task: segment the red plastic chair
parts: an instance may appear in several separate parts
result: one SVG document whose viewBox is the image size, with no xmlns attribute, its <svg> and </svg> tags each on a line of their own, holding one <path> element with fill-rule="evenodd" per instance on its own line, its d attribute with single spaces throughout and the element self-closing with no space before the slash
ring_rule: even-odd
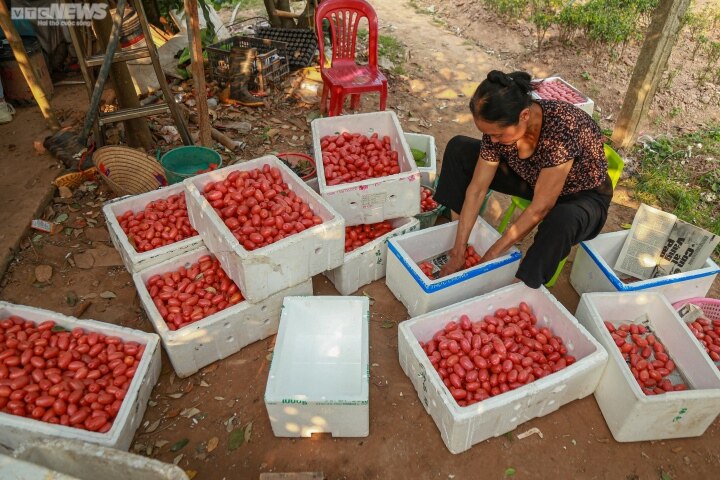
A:
<svg viewBox="0 0 720 480">
<path fill-rule="evenodd" d="M 365 0 L 325 0 L 317 8 L 315 18 L 320 60 L 320 70 L 323 81 L 323 88 L 321 100 L 321 112 L 332 116 L 341 114 L 346 95 L 351 95 L 351 108 L 357 109 L 360 101 L 360 94 L 375 91 L 380 92 L 380 110 L 385 110 L 387 97 L 387 79 L 377 67 L 378 33 L 378 20 L 374 10 Z M 355 61 L 358 26 L 362 18 L 367 18 L 369 33 L 368 65 L 358 65 Z M 330 68 L 325 66 L 323 20 L 328 20 L 332 42 L 332 60 Z M 328 96 L 331 104 L 327 110 Z"/>
</svg>

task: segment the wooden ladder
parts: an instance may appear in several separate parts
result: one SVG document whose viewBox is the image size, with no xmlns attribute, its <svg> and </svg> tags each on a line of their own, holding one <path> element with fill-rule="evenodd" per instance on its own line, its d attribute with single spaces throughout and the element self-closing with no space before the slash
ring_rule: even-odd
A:
<svg viewBox="0 0 720 480">
<path fill-rule="evenodd" d="M 119 47 L 112 59 L 112 63 L 129 61 L 145 58 L 150 58 L 163 98 L 163 102 L 132 108 L 121 108 L 113 112 L 97 113 L 94 128 L 97 146 L 104 144 L 102 129 L 105 125 L 137 118 L 160 114 L 169 111 L 184 145 L 194 145 L 183 116 L 170 90 L 165 77 L 146 17 L 142 1 L 130 1 L 135 11 L 144 36 L 145 46 L 124 50 Z M 92 98 L 95 79 L 93 69 L 101 66 L 105 60 L 105 54 L 90 55 L 86 54 L 90 48 L 82 41 L 83 33 L 78 26 L 69 26 L 69 31 L 87 89 L 89 98 Z M 62 0 L 66 3 L 72 0 Z"/>
</svg>

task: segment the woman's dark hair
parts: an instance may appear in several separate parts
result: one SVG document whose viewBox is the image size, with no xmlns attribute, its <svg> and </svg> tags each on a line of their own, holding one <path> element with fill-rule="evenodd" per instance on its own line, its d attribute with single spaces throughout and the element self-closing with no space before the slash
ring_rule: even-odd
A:
<svg viewBox="0 0 720 480">
<path fill-rule="evenodd" d="M 487 122 L 498 123 L 503 126 L 518 124 L 520 112 L 531 105 L 532 101 L 530 93 L 533 89 L 531 81 L 531 75 L 525 72 L 518 71 L 507 74 L 497 70 L 489 72 L 486 79 L 482 81 L 471 98 L 469 106 L 474 118 L 481 118 Z"/>
</svg>

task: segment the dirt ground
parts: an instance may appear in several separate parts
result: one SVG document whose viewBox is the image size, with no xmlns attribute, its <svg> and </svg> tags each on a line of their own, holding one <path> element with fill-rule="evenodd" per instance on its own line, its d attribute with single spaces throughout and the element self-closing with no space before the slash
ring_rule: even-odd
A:
<svg viewBox="0 0 720 480">
<path fill-rule="evenodd" d="M 397 359 L 397 324 L 409 316 L 381 280 L 360 289 L 373 298 L 370 337 L 371 350 L 370 435 L 366 438 L 332 438 L 324 434 L 310 439 L 285 439 L 273 437 L 263 399 L 274 336 L 256 343 L 184 380 L 177 378 L 163 355 L 163 370 L 130 451 L 177 464 L 201 479 L 257 478 L 261 472 L 323 471 L 328 479 L 535 478 L 659 479 L 664 471 L 671 479 L 714 478 L 719 465 L 720 422 L 716 421 L 701 438 L 621 444 L 614 441 L 592 396 L 573 402 L 546 416 L 526 422 L 513 432 L 482 442 L 461 455 L 453 455 L 445 448 L 435 424 L 422 407 L 409 379 L 402 372 Z M 57 235 L 31 233 L 19 242 L 19 251 L 0 285 L 0 299 L 151 331 L 130 277 L 112 249 L 100 210 L 101 203 L 112 196 L 104 185 L 91 183 L 75 191 L 72 199 L 55 199 L 43 214 L 50 219 L 66 213 L 65 230 Z M 440 157 L 447 141 L 455 134 L 476 135 L 465 106 L 482 73 L 494 68 L 509 69 L 518 66 L 551 73 L 562 70 L 539 59 L 525 65 L 472 44 L 433 23 L 431 16 L 419 14 L 403 2 L 375 1 L 383 31 L 403 41 L 410 52 L 406 75 L 390 77 L 389 107 L 397 111 L 405 130 L 435 135 Z M 33 175 L 46 187 L 56 163 L 46 155 L 34 154 L 32 144 L 42 132 L 37 119 L 18 124 L 32 110 L 24 109 L 12 125 L 0 127 L 0 145 L 5 188 L 0 191 L 3 219 L 24 212 L 26 224 L 35 211 L 8 203 L 14 200 L 25 202 L 37 192 L 11 189 Z M 290 142 L 310 144 L 306 115 L 313 110 L 278 102 L 279 106 L 261 112 L 239 109 L 237 119 L 250 121 L 256 130 L 237 139 L 249 142 L 279 119 L 292 119 L 304 128 L 279 132 L 272 142 L 256 142 L 242 151 L 242 158 L 252 158 L 268 151 L 287 149 Z M 616 231 L 632 219 L 636 205 L 622 187 L 616 193 L 605 231 Z M 579 298 L 568 282 L 572 257 L 551 292 L 573 313 Z M 250 440 L 234 450 L 228 450 L 229 429 L 251 425 Z M 77 101 L 85 93 L 77 88 L 60 87 L 52 103 Z M 313 279 L 315 295 L 337 295 L 335 288 L 321 274 Z M 494 199 L 484 216 L 496 226 L 507 199 Z M 474 27 L 488 41 L 499 38 L 486 17 L 481 15 Z M 54 269 L 51 280 L 40 284 L 35 277 L 35 266 L 48 265 Z M 520 50 L 528 40 L 521 32 L 511 31 L 503 36 Z M 517 434 L 536 426 L 544 435 L 517 440 Z M 78 260 L 89 253 L 95 260 L 90 268 L 80 268 Z M 170 447 L 187 438 L 187 445 L 174 452 Z M 719 297 L 720 284 L 717 280 L 709 296 Z M 363 110 L 372 110 L 377 100 L 363 102 Z M 15 166 L 24 160 L 23 171 Z"/>
</svg>

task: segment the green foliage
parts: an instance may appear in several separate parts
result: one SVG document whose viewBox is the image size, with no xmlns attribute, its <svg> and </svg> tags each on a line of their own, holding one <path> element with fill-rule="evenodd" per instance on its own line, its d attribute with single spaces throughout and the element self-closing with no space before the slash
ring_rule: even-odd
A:
<svg viewBox="0 0 720 480">
<path fill-rule="evenodd" d="M 484 0 L 488 7 L 497 12 L 505 21 L 510 21 L 522 18 L 528 7 L 529 0 Z"/>
<path fill-rule="evenodd" d="M 693 133 L 674 138 L 659 138 L 648 145 L 633 152 L 638 161 L 637 175 L 633 180 L 636 200 L 652 204 L 656 204 L 668 211 L 673 211 L 678 217 L 720 235 L 720 202 L 716 201 L 720 193 L 720 166 L 715 159 L 720 158 L 720 124 Z M 715 252 L 720 253 L 720 248 Z"/>
<path fill-rule="evenodd" d="M 542 48 L 542 43 L 549 29 L 555 24 L 558 14 L 562 7 L 562 0 L 530 0 L 530 22 L 535 26 L 538 49 Z"/>
</svg>

